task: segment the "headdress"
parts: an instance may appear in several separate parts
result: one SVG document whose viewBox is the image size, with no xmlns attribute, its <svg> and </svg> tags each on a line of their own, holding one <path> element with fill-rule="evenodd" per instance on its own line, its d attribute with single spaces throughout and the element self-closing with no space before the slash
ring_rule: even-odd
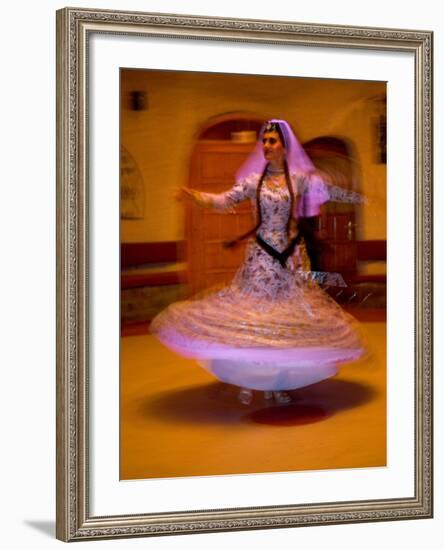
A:
<svg viewBox="0 0 444 550">
<path fill-rule="evenodd" d="M 279 135 L 286 150 L 286 160 L 288 168 L 290 174 L 297 172 L 303 172 L 310 173 L 316 169 L 295 135 L 290 125 L 285 120 L 275 119 L 271 119 L 264 124 L 260 131 L 258 141 L 252 152 L 236 173 L 236 180 L 240 181 L 253 174 L 262 174 L 266 166 L 267 162 L 264 157 L 262 146 L 262 139 L 265 132 L 276 131 Z"/>
<path fill-rule="evenodd" d="M 272 132 L 276 132 L 279 136 L 282 143 L 285 148 L 287 146 L 285 137 L 278 122 L 269 121 L 264 124 L 262 131 L 262 135 L 266 133 Z"/>
</svg>

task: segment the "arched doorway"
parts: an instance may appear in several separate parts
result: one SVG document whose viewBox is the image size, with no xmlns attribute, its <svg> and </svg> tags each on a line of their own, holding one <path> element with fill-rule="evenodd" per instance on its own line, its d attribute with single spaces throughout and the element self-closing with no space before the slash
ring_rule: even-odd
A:
<svg viewBox="0 0 444 550">
<path fill-rule="evenodd" d="M 231 212 L 221 213 L 197 207 L 191 204 L 186 206 L 185 231 L 189 292 L 193 294 L 206 288 L 229 282 L 243 260 L 245 249 L 245 243 L 241 243 L 235 248 L 225 248 L 223 243 L 252 228 L 253 222 L 252 212 L 249 202 L 245 201 Z M 236 171 L 253 148 L 264 117 L 245 113 L 229 113 L 209 120 L 199 131 L 191 159 L 189 186 L 202 192 L 219 193 L 232 188 Z"/>
<path fill-rule="evenodd" d="M 315 224 L 315 229 L 319 237 L 317 249 L 318 257 L 314 260 L 318 269 L 323 271 L 340 273 L 346 281 L 351 281 L 357 272 L 357 244 L 356 240 L 358 219 L 358 204 L 351 202 L 338 202 L 330 201 L 323 207 L 322 212 Z M 360 172 L 356 154 L 352 145 L 349 141 L 342 138 L 331 136 L 320 136 L 303 144 L 304 148 L 317 168 L 329 175 L 333 185 L 348 191 L 360 192 Z"/>
</svg>

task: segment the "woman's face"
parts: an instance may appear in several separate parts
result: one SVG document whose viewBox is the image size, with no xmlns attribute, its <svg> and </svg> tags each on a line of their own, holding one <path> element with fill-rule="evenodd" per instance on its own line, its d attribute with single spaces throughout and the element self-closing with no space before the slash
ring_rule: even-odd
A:
<svg viewBox="0 0 444 550">
<path fill-rule="evenodd" d="M 282 162 L 285 157 L 285 149 L 280 139 L 278 132 L 273 131 L 271 132 L 264 132 L 262 141 L 263 145 L 263 152 L 264 156 L 267 161 Z"/>
</svg>

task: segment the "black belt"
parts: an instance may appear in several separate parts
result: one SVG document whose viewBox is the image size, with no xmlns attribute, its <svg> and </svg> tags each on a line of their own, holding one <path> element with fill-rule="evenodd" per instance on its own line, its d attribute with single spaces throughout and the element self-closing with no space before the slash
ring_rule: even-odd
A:
<svg viewBox="0 0 444 550">
<path fill-rule="evenodd" d="M 260 247 L 266 252 L 280 263 L 284 268 L 288 259 L 294 252 L 295 248 L 300 241 L 302 237 L 300 233 L 291 240 L 288 247 L 284 251 L 280 252 L 278 251 L 261 238 L 259 234 L 256 234 L 256 240 Z"/>
</svg>

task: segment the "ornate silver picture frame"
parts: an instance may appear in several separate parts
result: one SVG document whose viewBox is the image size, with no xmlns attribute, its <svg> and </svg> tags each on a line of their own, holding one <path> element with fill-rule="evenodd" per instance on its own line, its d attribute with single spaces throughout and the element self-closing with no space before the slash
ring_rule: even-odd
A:
<svg viewBox="0 0 444 550">
<path fill-rule="evenodd" d="M 433 510 L 432 467 L 432 50 L 433 33 L 425 31 L 372 28 L 160 14 L 66 8 L 57 12 L 57 536 L 62 541 L 211 532 L 408 519 L 431 518 Z M 152 502 L 147 512 L 102 514 L 93 512 L 91 489 L 97 471 L 91 452 L 91 438 L 98 436 L 91 428 L 92 403 L 91 354 L 95 337 L 90 326 L 91 304 L 90 281 L 92 277 L 91 221 L 95 214 L 95 203 L 90 199 L 92 174 L 90 89 L 95 85 L 89 74 L 91 39 L 98 35 L 109 37 L 186 40 L 196 44 L 211 41 L 224 45 L 259 44 L 263 46 L 284 45 L 289 48 L 336 49 L 403 53 L 413 55 L 415 76 L 414 81 L 414 190 L 414 227 L 404 228 L 414 233 L 414 294 L 408 298 L 414 302 L 413 364 L 414 396 L 411 409 L 412 425 L 413 494 L 407 496 L 394 494 L 387 498 L 342 499 L 314 502 L 301 502 L 242 507 L 225 505 L 202 509 L 177 509 L 173 501 L 167 509 L 155 509 Z M 402 342 L 390 342 L 391 347 L 402 346 Z"/>
</svg>

